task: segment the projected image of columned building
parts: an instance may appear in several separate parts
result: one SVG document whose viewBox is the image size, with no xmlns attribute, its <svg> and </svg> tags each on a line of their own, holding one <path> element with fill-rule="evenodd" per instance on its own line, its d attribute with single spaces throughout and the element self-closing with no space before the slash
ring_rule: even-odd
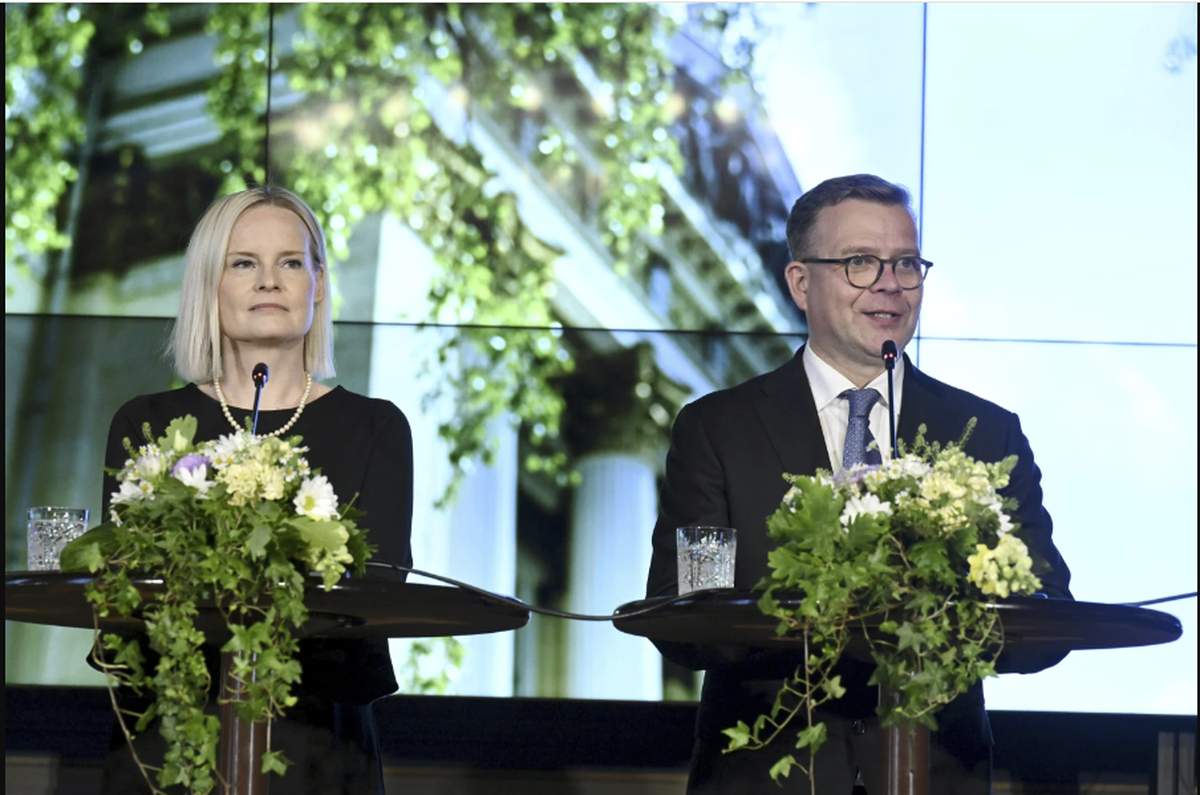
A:
<svg viewBox="0 0 1200 795">
<path fill-rule="evenodd" d="M 182 5 L 142 12 L 123 7 L 62 8 L 58 31 L 74 30 L 86 39 L 74 62 L 25 71 L 15 109 L 28 114 L 43 106 L 77 123 L 82 135 L 59 149 L 38 150 L 32 162 L 77 171 L 53 202 L 53 225 L 64 245 L 47 249 L 20 235 L 6 265 L 7 568 L 24 564 L 24 506 L 63 502 L 99 510 L 101 452 L 111 412 L 131 395 L 168 389 L 176 383 L 160 352 L 176 308 L 186 237 L 210 200 L 266 176 L 299 192 L 322 216 L 333 257 L 338 383 L 397 403 L 412 420 L 416 461 L 415 565 L 547 607 L 602 614 L 643 594 L 661 468 L 671 422 L 683 402 L 778 366 L 803 342 L 804 322 L 782 288 L 786 211 L 802 190 L 753 90 L 730 69 L 721 25 L 698 12 L 671 21 L 648 7 L 571 7 L 541 16 L 509 6 L 306 6 L 269 13 L 267 7 Z M 409 691 L 635 699 L 695 698 L 693 675 L 665 668 L 654 647 L 606 626 L 535 617 L 522 632 L 416 645 L 394 641 L 393 656 Z M 82 663 L 91 637 L 82 631 L 9 625 L 5 669 L 10 682 L 100 683 Z"/>
</svg>

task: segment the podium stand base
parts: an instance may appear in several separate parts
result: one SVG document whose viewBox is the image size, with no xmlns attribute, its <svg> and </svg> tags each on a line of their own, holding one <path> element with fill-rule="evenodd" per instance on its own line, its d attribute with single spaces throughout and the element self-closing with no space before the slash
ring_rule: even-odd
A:
<svg viewBox="0 0 1200 795">
<path fill-rule="evenodd" d="M 269 777 L 262 772 L 262 757 L 269 749 L 269 725 L 264 722 L 251 722 L 238 717 L 236 713 L 236 702 L 246 699 L 241 683 L 233 677 L 233 652 L 222 652 L 221 657 L 222 702 L 219 707 L 221 730 L 218 760 L 218 772 L 224 784 L 224 795 L 267 795 L 269 788 Z"/>
<path fill-rule="evenodd" d="M 883 728 L 883 790 L 886 795 L 928 795 L 930 772 L 930 730 L 923 725 L 908 731 L 892 726 Z M 880 704 L 893 703 L 897 700 L 897 695 L 880 686 Z"/>
</svg>

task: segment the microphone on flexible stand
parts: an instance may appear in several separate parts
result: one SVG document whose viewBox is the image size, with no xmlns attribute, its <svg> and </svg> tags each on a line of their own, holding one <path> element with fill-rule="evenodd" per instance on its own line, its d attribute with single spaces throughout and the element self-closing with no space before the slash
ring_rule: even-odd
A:
<svg viewBox="0 0 1200 795">
<path fill-rule="evenodd" d="M 881 355 L 887 372 L 889 425 L 891 448 L 891 455 L 893 459 L 898 458 L 898 452 L 896 428 L 896 417 L 894 379 L 894 370 L 898 356 L 897 344 L 892 340 L 886 340 L 882 346 Z"/>
<path fill-rule="evenodd" d="M 255 391 L 252 418 L 252 434 L 257 436 L 257 425 L 258 421 L 261 392 L 269 378 L 269 371 L 266 364 L 260 362 L 253 367 L 252 376 L 255 387 Z"/>
</svg>

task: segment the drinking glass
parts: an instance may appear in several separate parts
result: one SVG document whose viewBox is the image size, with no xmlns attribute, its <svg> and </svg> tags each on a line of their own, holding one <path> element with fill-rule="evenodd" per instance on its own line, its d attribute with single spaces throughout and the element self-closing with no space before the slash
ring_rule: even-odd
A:
<svg viewBox="0 0 1200 795">
<path fill-rule="evenodd" d="M 27 539 L 28 560 L 27 565 L 29 571 L 56 571 L 60 569 L 60 556 L 63 548 L 67 543 L 83 534 L 87 529 L 89 513 L 87 509 L 55 507 L 33 507 L 28 510 Z"/>
<path fill-rule="evenodd" d="M 736 530 L 732 528 L 708 526 L 690 526 L 677 528 L 678 593 L 682 595 L 697 590 L 734 587 L 734 579 L 736 544 Z"/>
</svg>

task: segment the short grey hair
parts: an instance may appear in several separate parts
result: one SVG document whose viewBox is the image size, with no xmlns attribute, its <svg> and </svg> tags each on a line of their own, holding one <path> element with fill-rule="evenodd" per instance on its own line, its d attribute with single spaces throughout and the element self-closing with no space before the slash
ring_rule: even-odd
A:
<svg viewBox="0 0 1200 795">
<path fill-rule="evenodd" d="M 786 230 L 787 242 L 791 261 L 799 261 L 813 255 L 813 233 L 820 210 L 840 203 L 851 198 L 878 204 L 903 206 L 912 217 L 911 197 L 907 189 L 870 174 L 858 174 L 829 179 L 819 184 L 802 195 L 794 204 L 789 215 Z"/>
<path fill-rule="evenodd" d="M 207 383 L 223 376 L 223 369 L 218 294 L 232 227 L 247 209 L 264 204 L 288 209 L 298 216 L 310 234 L 313 257 L 318 279 L 323 281 L 325 298 L 315 305 L 312 323 L 304 342 L 304 367 L 316 379 L 334 377 L 332 305 L 324 235 L 315 214 L 301 198 L 289 190 L 274 186 L 259 186 L 220 198 L 213 203 L 202 217 L 192 235 L 187 248 L 180 298 L 180 307 L 169 345 L 169 353 L 179 377 L 195 383 Z"/>
</svg>

